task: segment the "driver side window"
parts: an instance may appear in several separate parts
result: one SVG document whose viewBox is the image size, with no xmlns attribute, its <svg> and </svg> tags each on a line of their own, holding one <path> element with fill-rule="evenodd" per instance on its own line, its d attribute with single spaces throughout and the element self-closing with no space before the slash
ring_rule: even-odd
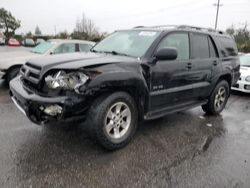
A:
<svg viewBox="0 0 250 188">
<path fill-rule="evenodd" d="M 176 48 L 178 53 L 177 60 L 184 60 L 189 59 L 190 55 L 189 54 L 189 38 L 188 33 L 172 33 L 168 35 L 159 43 L 158 50 L 164 48 L 170 47 L 172 48 Z"/>
</svg>

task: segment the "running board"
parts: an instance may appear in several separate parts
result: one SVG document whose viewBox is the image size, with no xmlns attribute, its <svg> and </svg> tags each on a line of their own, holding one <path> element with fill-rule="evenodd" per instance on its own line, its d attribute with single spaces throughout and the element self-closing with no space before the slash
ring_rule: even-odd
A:
<svg viewBox="0 0 250 188">
<path fill-rule="evenodd" d="M 159 118 L 168 114 L 177 113 L 175 112 L 183 111 L 196 107 L 206 104 L 209 101 L 207 100 L 204 100 L 200 101 L 194 101 L 186 103 L 173 106 L 166 107 L 158 110 L 151 111 L 144 115 L 144 119 L 146 120 L 150 120 Z"/>
</svg>

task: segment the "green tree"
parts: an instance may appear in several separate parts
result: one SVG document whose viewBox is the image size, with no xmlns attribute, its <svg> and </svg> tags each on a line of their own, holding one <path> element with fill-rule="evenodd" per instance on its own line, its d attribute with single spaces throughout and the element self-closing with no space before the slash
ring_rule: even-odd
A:
<svg viewBox="0 0 250 188">
<path fill-rule="evenodd" d="M 42 33 L 39 27 L 37 26 L 36 25 L 35 31 L 35 35 L 41 35 Z"/>
<path fill-rule="evenodd" d="M 248 24 L 246 23 L 241 27 L 236 29 L 233 25 L 226 30 L 226 32 L 234 37 L 237 44 L 237 46 L 240 52 L 250 53 L 250 31 L 248 29 Z"/>
<path fill-rule="evenodd" d="M 4 28 L 4 34 L 7 40 L 11 37 L 15 35 L 16 28 L 17 30 L 21 25 L 21 21 L 15 18 L 11 13 L 11 12 L 8 11 L 3 8 L 1 8 L 0 11 L 0 26 L 3 30 Z"/>
</svg>

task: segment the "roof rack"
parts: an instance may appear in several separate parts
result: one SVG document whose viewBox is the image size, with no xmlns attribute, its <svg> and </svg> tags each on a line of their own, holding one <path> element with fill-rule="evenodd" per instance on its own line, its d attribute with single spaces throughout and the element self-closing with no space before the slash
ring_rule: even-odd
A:
<svg viewBox="0 0 250 188">
<path fill-rule="evenodd" d="M 210 28 L 206 28 L 193 26 L 187 25 L 180 25 L 176 28 L 183 29 L 191 29 L 201 31 L 214 32 L 222 34 L 224 33 L 221 31 Z"/>
<path fill-rule="evenodd" d="M 224 34 L 224 32 L 210 28 L 206 28 L 193 26 L 187 25 L 158 25 L 154 26 L 137 26 L 133 28 L 151 28 L 166 29 L 172 28 L 179 29 L 190 29 L 200 31 L 213 32 L 221 34 Z"/>
</svg>

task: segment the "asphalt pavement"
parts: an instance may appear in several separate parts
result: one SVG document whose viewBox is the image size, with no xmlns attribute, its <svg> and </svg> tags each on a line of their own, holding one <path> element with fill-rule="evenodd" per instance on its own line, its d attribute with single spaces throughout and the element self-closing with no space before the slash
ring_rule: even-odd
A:
<svg viewBox="0 0 250 188">
<path fill-rule="evenodd" d="M 106 151 L 96 145 L 80 127 L 80 124 L 74 125 L 38 126 L 32 123 L 15 107 L 8 94 L 8 89 L 1 83 L 0 90 L 0 187 L 193 187 L 250 187 L 250 95 L 235 93 L 231 95 L 226 109 L 221 116 L 206 116 L 200 108 L 173 114 L 157 120 L 145 122 L 139 129 L 133 141 L 124 149 L 113 152 Z"/>
<path fill-rule="evenodd" d="M 192 188 L 209 187 L 230 187 L 234 188 L 241 187 L 250 187 L 250 95 L 237 92 L 232 93 L 225 110 L 220 116 L 208 116 L 199 108 L 169 115 L 157 120 L 144 122 L 139 128 L 135 137 L 130 144 L 123 149 L 113 152 L 106 151 L 93 142 L 79 124 L 39 126 L 32 123 L 15 107 L 8 94 L 8 89 L 0 80 L 0 187 L 102 187 L 188 187 Z"/>
</svg>

